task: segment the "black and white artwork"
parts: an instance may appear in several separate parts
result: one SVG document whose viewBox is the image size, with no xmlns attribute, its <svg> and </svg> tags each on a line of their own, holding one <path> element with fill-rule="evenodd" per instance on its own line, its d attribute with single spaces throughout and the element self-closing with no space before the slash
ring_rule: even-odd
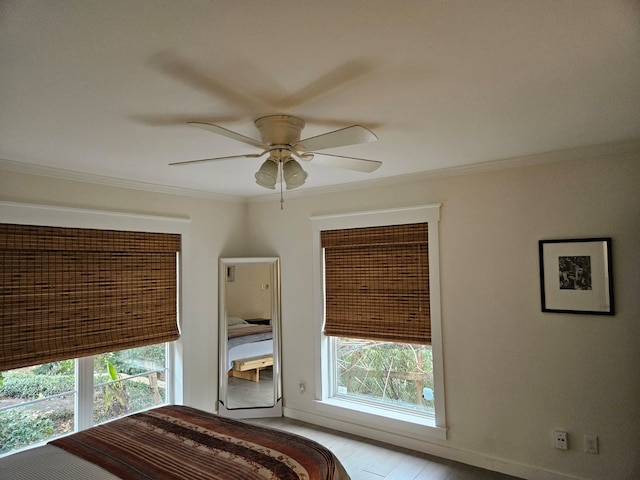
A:
<svg viewBox="0 0 640 480">
<path fill-rule="evenodd" d="M 591 256 L 561 256 L 558 260 L 559 275 L 560 289 L 571 290 L 592 290 L 591 265 Z"/>
<path fill-rule="evenodd" d="M 611 249 L 611 238 L 591 238 L 587 239 L 555 240 L 539 240 L 541 295 L 542 312 L 607 315 L 614 315 Z"/>
</svg>

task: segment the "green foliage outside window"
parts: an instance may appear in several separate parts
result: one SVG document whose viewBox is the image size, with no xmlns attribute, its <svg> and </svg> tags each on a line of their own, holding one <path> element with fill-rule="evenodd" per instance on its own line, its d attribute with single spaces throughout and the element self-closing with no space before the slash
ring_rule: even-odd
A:
<svg viewBox="0 0 640 480">
<path fill-rule="evenodd" d="M 3 383 L 0 387 L 0 397 L 6 397 L 28 399 L 36 399 L 48 396 L 60 394 L 68 392 L 73 392 L 75 388 L 75 380 L 73 375 L 59 375 L 53 376 L 28 373 L 6 374 L 6 375 Z"/>
<path fill-rule="evenodd" d="M 39 442 L 47 440 L 53 434 L 54 428 L 54 421 L 42 414 L 36 413 L 27 413 L 17 410 L 0 411 L 0 453 L 4 453 Z"/>
<path fill-rule="evenodd" d="M 0 373 L 0 419 L 0 454 L 19 448 L 50 439 L 74 430 L 75 359 L 61 361 L 8 371 Z M 99 423 L 166 402 L 165 370 L 165 343 L 128 350 L 107 353 L 94 356 L 94 394 L 93 405 L 94 423 Z M 32 402 L 25 406 L 19 404 L 25 402 Z"/>
<path fill-rule="evenodd" d="M 337 353 L 338 393 L 365 400 L 380 402 L 390 406 L 428 411 L 433 411 L 433 400 L 423 398 L 424 388 L 433 389 L 433 367 L 432 352 L 430 346 L 345 338 L 338 338 L 336 342 Z"/>
<path fill-rule="evenodd" d="M 122 351 L 111 352 L 95 356 L 94 360 L 96 372 L 101 372 L 106 364 L 105 362 L 111 363 L 118 373 L 129 375 L 134 375 L 165 367 L 165 344 L 156 344 Z"/>
<path fill-rule="evenodd" d="M 75 362 L 72 358 L 67 360 L 64 360 L 40 365 L 36 366 L 32 371 L 33 374 L 40 375 L 69 375 L 73 376 L 75 369 Z"/>
</svg>

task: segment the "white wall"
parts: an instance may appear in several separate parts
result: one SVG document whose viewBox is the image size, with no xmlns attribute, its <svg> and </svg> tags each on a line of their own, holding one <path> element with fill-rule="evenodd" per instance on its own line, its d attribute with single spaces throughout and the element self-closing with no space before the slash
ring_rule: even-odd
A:
<svg viewBox="0 0 640 480">
<path fill-rule="evenodd" d="M 246 205 L 242 203 L 231 203 L 139 191 L 1 171 L 0 176 L 0 200 L 5 201 L 148 215 L 172 216 L 190 219 L 189 244 L 184 246 L 185 254 L 183 258 L 181 338 L 178 342 L 178 349 L 182 354 L 184 394 L 183 403 L 213 412 L 217 406 L 218 348 L 218 304 L 218 257 L 223 256 L 239 256 L 244 254 L 246 249 Z"/>
<path fill-rule="evenodd" d="M 640 153 L 528 166 L 427 180 L 391 186 L 305 197 L 285 196 L 285 207 L 282 212 L 277 201 L 249 203 L 252 248 L 265 248 L 282 257 L 283 366 L 285 414 L 396 443 L 528 478 L 640 479 L 640 274 Z M 409 441 L 357 425 L 341 424 L 322 418 L 313 406 L 314 391 L 300 395 L 296 388 L 301 379 L 314 386 L 315 361 L 310 216 L 418 205 L 441 203 L 440 248 L 443 339 L 448 440 L 428 442 Z M 541 313 L 537 240 L 612 236 L 615 297 L 617 313 L 614 317 Z M 582 453 L 582 434 L 599 435 L 600 455 Z M 554 450 L 551 436 L 554 429 L 569 431 L 569 451 Z"/>
<path fill-rule="evenodd" d="M 241 263 L 234 266 L 235 272 L 235 277 L 233 282 L 228 282 L 226 286 L 226 310 L 228 316 L 234 316 L 246 319 L 270 319 L 272 310 L 271 294 L 272 264 L 243 264 Z"/>
<path fill-rule="evenodd" d="M 185 404 L 212 411 L 217 397 L 217 262 L 219 257 L 248 256 L 280 256 L 282 260 L 283 374 L 286 412 L 310 420 L 501 471 L 538 479 L 640 479 L 640 429 L 638 425 L 640 398 L 640 276 L 637 269 L 640 264 L 640 155 L 615 158 L 595 158 L 433 179 L 369 189 L 305 197 L 287 196 L 283 212 L 277 202 L 238 204 L 116 188 L 0 171 L 0 200 L 155 215 L 191 218 L 189 256 L 184 267 L 186 313 L 183 322 Z M 315 360 L 310 216 L 418 205 L 442 202 L 440 229 L 442 311 L 448 440 L 418 443 L 355 425 L 336 425 L 318 415 L 313 405 Z M 537 243 L 538 239 L 587 237 L 613 236 L 615 296 L 618 314 L 613 317 L 549 314 L 540 312 Z M 599 435 L 600 455 L 582 454 L 580 444 L 583 433 Z M 569 451 L 553 450 L 550 433 L 557 428 L 569 431 Z M 303 396 L 296 391 L 299 380 L 306 380 L 309 390 Z"/>
</svg>

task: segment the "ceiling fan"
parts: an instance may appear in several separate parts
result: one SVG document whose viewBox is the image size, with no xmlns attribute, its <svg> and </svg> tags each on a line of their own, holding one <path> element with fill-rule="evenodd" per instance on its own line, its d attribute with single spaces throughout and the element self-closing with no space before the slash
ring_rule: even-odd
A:
<svg viewBox="0 0 640 480">
<path fill-rule="evenodd" d="M 269 155 L 255 174 L 256 184 L 274 190 L 279 179 L 285 183 L 287 190 L 296 188 L 304 184 L 308 175 L 296 159 L 307 161 L 345 169 L 369 173 L 379 168 L 382 162 L 378 161 L 318 152 L 320 150 L 375 141 L 377 137 L 373 132 L 359 125 L 354 125 L 305 139 L 301 139 L 301 132 L 306 123 L 300 118 L 288 115 L 269 115 L 258 118 L 254 123 L 260 134 L 260 141 L 214 124 L 195 122 L 189 122 L 189 124 L 255 147 L 261 149 L 261 153 L 253 153 L 170 163 L 170 165 L 185 165 L 238 158 L 258 158 Z"/>
</svg>

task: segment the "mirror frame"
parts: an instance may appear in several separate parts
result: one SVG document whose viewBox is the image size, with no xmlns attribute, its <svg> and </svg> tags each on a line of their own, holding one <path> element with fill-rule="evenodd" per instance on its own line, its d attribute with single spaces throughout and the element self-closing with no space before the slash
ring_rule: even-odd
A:
<svg viewBox="0 0 640 480">
<path fill-rule="evenodd" d="M 219 314 L 218 318 L 219 330 L 219 338 L 218 343 L 219 355 L 218 415 L 234 418 L 282 417 L 282 390 L 281 367 L 281 304 L 280 261 L 279 257 L 236 257 L 234 258 L 219 258 Z M 227 267 L 239 264 L 267 264 L 272 265 L 271 276 L 271 318 L 273 341 L 273 369 L 274 401 L 272 406 L 227 408 L 228 400 L 227 396 L 228 392 L 227 383 L 228 376 L 227 361 L 227 343 L 228 336 L 226 299 Z"/>
</svg>

